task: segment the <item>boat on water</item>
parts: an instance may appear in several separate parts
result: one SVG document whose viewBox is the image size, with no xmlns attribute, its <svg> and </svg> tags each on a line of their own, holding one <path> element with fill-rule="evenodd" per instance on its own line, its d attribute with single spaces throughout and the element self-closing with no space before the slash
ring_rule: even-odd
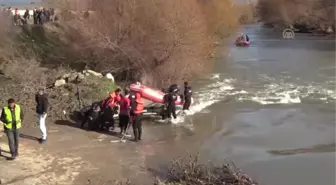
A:
<svg viewBox="0 0 336 185">
<path fill-rule="evenodd" d="M 248 36 L 246 34 L 242 33 L 241 33 L 239 37 L 237 38 L 235 44 L 237 45 L 235 46 L 245 47 L 250 45 L 250 40 Z"/>
<path fill-rule="evenodd" d="M 237 39 L 236 44 L 235 42 L 236 46 L 245 47 L 250 45 L 250 41 L 242 40 Z"/>
</svg>

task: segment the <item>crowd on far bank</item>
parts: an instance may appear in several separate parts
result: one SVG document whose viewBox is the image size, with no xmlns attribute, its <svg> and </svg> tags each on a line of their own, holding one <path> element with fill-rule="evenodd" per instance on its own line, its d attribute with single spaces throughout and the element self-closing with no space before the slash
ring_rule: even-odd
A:
<svg viewBox="0 0 336 185">
<path fill-rule="evenodd" d="M 57 20 L 57 17 L 55 13 L 55 9 L 53 8 L 41 8 L 43 7 L 38 8 L 34 8 L 31 15 L 31 10 L 27 9 L 25 11 L 23 15 L 20 14 L 18 9 L 17 7 L 14 11 L 14 13 L 12 13 L 13 11 L 11 7 L 4 9 L 2 9 L 2 12 L 6 14 L 8 16 L 12 16 L 13 18 L 14 25 L 24 25 L 29 24 L 42 25 L 48 22 L 53 22 Z M 33 20 L 32 22 L 28 20 Z"/>
</svg>

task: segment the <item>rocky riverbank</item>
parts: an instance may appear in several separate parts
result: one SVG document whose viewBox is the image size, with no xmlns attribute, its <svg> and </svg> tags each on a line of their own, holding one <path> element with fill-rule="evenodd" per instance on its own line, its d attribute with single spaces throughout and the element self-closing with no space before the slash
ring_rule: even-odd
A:
<svg viewBox="0 0 336 185">
<path fill-rule="evenodd" d="M 335 2 L 332 0 L 310 1 L 298 1 L 284 0 L 280 1 L 276 0 L 260 0 L 257 7 L 259 16 L 260 16 L 262 22 L 274 27 L 283 29 L 284 28 L 291 28 L 297 32 L 304 33 L 310 33 L 322 35 L 335 34 Z"/>
</svg>

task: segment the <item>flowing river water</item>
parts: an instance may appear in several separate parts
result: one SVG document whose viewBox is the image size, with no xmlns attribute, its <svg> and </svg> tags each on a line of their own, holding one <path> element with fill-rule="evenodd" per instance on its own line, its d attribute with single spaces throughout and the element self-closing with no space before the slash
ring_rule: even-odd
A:
<svg viewBox="0 0 336 185">
<path fill-rule="evenodd" d="M 191 106 L 191 115 L 180 117 L 174 122 L 174 126 L 162 124 L 154 124 L 145 128 L 146 143 L 142 147 L 146 153 L 156 150 L 147 160 L 148 165 L 158 165 L 162 159 L 168 159 L 189 152 L 194 153 L 199 152 L 202 158 L 220 164 L 226 161 L 233 161 L 241 168 L 261 184 L 272 185 L 314 185 L 318 184 L 329 185 L 335 184 L 335 101 L 336 97 L 335 88 L 335 41 L 320 37 L 314 37 L 306 35 L 298 35 L 292 40 L 282 39 L 282 35 L 259 25 L 250 25 L 243 28 L 242 32 L 247 33 L 252 41 L 250 47 L 236 47 L 229 40 L 229 54 L 223 52 L 223 57 L 219 58 L 212 73 L 206 74 L 193 82 L 195 103 Z"/>
</svg>

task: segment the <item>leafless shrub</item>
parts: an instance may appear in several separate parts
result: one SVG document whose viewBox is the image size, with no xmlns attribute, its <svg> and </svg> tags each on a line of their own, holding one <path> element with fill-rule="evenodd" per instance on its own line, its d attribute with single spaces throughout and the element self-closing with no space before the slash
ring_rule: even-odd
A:
<svg viewBox="0 0 336 185">
<path fill-rule="evenodd" d="M 179 81 L 201 72 L 211 66 L 206 59 L 211 51 L 216 34 L 228 32 L 237 26 L 237 18 L 233 10 L 226 6 L 232 3 L 228 0 L 212 0 L 205 3 L 199 0 L 174 0 L 170 1 L 160 0 L 156 1 L 146 0 L 124 0 L 98 1 L 84 0 L 80 6 L 75 0 L 63 0 L 56 3 L 59 7 L 62 19 L 61 24 L 64 39 L 69 45 L 69 51 L 77 56 L 76 61 L 85 63 L 92 68 L 101 71 L 108 71 L 157 86 Z M 83 17 L 85 8 L 89 11 L 89 16 Z"/>
<path fill-rule="evenodd" d="M 179 158 L 173 161 L 172 165 L 169 171 L 168 181 L 178 183 L 185 185 L 213 185 L 217 184 L 238 185 L 251 185 L 256 184 L 251 178 L 244 174 L 232 164 L 225 164 L 219 167 L 212 164 L 213 163 L 204 164 L 200 163 L 198 155 L 194 156 L 190 156 L 185 158 Z"/>
<path fill-rule="evenodd" d="M 152 184 L 155 185 L 219 185 L 223 184 L 228 185 L 257 185 L 258 183 L 254 182 L 250 177 L 245 174 L 240 170 L 233 164 L 225 164 L 221 166 L 216 166 L 211 163 L 204 164 L 199 161 L 199 155 L 190 155 L 190 156 L 173 160 L 169 168 L 169 171 L 167 175 L 165 180 L 158 180 Z M 129 181 L 123 182 L 117 181 L 104 183 L 107 185 L 136 185 L 136 183 L 132 183 Z M 101 183 L 91 182 L 90 185 L 97 184 L 105 184 Z"/>
</svg>

